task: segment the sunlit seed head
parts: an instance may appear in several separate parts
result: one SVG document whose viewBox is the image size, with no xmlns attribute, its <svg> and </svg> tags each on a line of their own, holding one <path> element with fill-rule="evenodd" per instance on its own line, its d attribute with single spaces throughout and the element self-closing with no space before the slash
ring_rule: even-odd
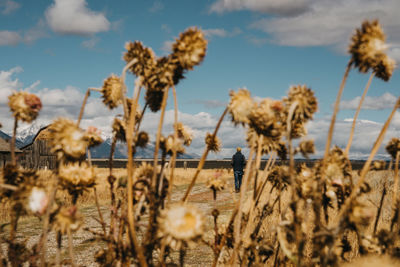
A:
<svg viewBox="0 0 400 267">
<path fill-rule="evenodd" d="M 112 74 L 111 76 L 104 80 L 103 86 L 101 90 L 104 104 L 111 109 L 115 108 L 122 103 L 123 86 L 119 77 Z"/>
<path fill-rule="evenodd" d="M 155 55 L 152 49 L 144 46 L 140 41 L 136 41 L 134 42 L 128 42 L 125 46 L 126 51 L 123 56 L 123 59 L 128 63 L 135 59 L 135 63 L 130 67 L 130 71 L 136 75 L 137 77 L 141 76 L 145 76 L 145 71 L 150 68 L 156 64 L 155 59 Z"/>
<path fill-rule="evenodd" d="M 217 136 L 213 136 L 213 134 L 209 133 L 206 134 L 205 142 L 209 151 L 218 152 L 220 151 L 221 147 L 221 143 L 218 137 Z"/>
<path fill-rule="evenodd" d="M 42 107 L 42 104 L 40 98 L 33 94 L 26 92 L 15 92 L 8 97 L 9 101 L 8 104 L 13 115 L 17 119 L 21 120 L 25 122 L 30 122 L 34 120 L 37 116 Z"/>
<path fill-rule="evenodd" d="M 239 89 L 238 92 L 231 91 L 230 94 L 230 102 L 228 106 L 228 109 L 231 115 L 233 121 L 235 125 L 240 124 L 244 125 L 249 123 L 249 121 L 248 117 L 253 109 L 255 104 L 252 98 L 251 97 L 250 92 L 246 89 Z"/>
</svg>

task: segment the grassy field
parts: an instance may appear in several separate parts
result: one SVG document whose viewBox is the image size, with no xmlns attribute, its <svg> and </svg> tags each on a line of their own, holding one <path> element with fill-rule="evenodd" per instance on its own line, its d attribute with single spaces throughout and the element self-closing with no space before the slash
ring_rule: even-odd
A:
<svg viewBox="0 0 400 267">
<path fill-rule="evenodd" d="M 193 249 L 188 250 L 185 259 L 185 266 L 209 266 L 212 262 L 212 250 L 203 242 L 212 242 L 214 233 L 212 211 L 215 207 L 220 211 L 219 222 L 220 226 L 226 225 L 234 207 L 239 198 L 239 194 L 234 193 L 233 176 L 232 171 L 224 170 L 222 177 L 226 182 L 226 186 L 217 196 L 217 201 L 213 201 L 213 194 L 205 185 L 206 181 L 214 174 L 215 170 L 203 170 L 190 196 L 188 201 L 198 207 L 203 213 L 206 219 L 206 232 L 204 236 L 204 241 Z M 88 230 L 99 232 L 103 230 L 98 222 L 99 214 L 95 202 L 94 190 L 90 190 L 79 198 L 79 208 L 84 217 L 84 224 L 79 231 L 73 234 L 73 241 L 77 264 L 85 266 L 98 266 L 94 261 L 94 253 L 106 244 L 102 242 L 91 242 L 92 234 Z M 388 194 L 383 205 L 382 215 L 379 224 L 379 228 L 388 228 L 390 223 L 391 209 L 389 202 L 392 193 L 393 181 L 393 173 L 388 171 L 369 172 L 367 179 L 372 188 L 372 192 L 366 197 L 365 201 L 375 213 L 379 204 L 384 179 L 387 179 Z M 19 221 L 17 239 L 26 240 L 29 246 L 36 243 L 42 230 L 42 223 L 38 217 L 26 216 Z M 110 214 L 110 196 L 109 187 L 107 182 L 108 170 L 104 169 L 97 169 L 98 176 L 96 190 L 98 195 L 100 210 L 105 221 L 109 224 Z M 182 197 L 195 170 L 191 169 L 176 169 L 176 177 L 172 191 L 171 203 L 179 202 Z M 263 227 L 265 232 L 269 232 L 275 228 L 281 220 L 278 209 L 286 206 L 288 194 L 284 192 L 281 198 L 280 207 L 276 207 L 274 213 L 264 221 Z M 48 249 L 50 257 L 54 257 L 56 244 L 54 230 L 49 236 Z M 1 211 L 1 220 L 4 224 L 7 220 L 9 211 L 7 206 L 2 205 Z M 66 192 L 59 192 L 57 198 L 63 202 L 71 202 Z M 142 216 L 139 221 L 139 238 L 142 234 L 140 229 L 146 225 L 148 216 Z M 69 256 L 67 252 L 67 240 L 64 236 L 63 244 L 62 257 L 67 260 Z M 113 174 L 118 178 L 126 175 L 126 169 L 116 169 Z M 357 257 L 358 252 L 354 249 L 347 256 L 348 260 Z M 355 244 L 356 239 L 355 235 L 350 234 L 350 243 Z M 44 170 L 40 179 L 49 179 L 47 174 Z M 178 252 L 173 252 L 170 256 L 174 259 L 178 258 Z M 372 233 L 372 223 L 366 231 L 366 233 Z M 5 227 L 2 234 L 6 236 L 9 228 Z M 335 213 L 331 208 L 330 217 L 334 219 Z M 276 246 L 277 240 L 272 239 L 268 241 Z M 267 260 L 267 265 L 273 265 L 273 259 Z M 252 189 L 247 192 L 248 197 L 252 195 Z M 270 190 L 269 186 L 264 190 Z M 246 212 L 246 203 L 244 208 Z M 5 246 L 3 243 L 3 251 Z"/>
</svg>

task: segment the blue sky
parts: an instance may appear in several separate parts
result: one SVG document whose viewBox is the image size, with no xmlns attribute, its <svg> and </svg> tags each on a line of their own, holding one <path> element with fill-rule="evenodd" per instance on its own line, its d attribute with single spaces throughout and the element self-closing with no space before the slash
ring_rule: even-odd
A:
<svg viewBox="0 0 400 267">
<path fill-rule="evenodd" d="M 310 138 L 315 139 L 318 151 L 316 156 L 320 155 L 326 138 L 326 130 L 338 88 L 349 57 L 346 52 L 350 37 L 364 19 L 379 19 L 387 35 L 388 54 L 400 63 L 400 21 L 396 12 L 400 9 L 400 2 L 396 0 L 337 0 L 206 0 L 135 1 L 121 0 L 38 0 L 34 1 L 0 0 L 0 121 L 3 125 L 2 131 L 10 132 L 12 123 L 7 110 L 7 96 L 13 90 L 26 89 L 39 95 L 45 105 L 36 124 L 43 125 L 60 116 L 75 118 L 84 93 L 88 87 L 101 87 L 103 80 L 113 73 L 120 74 L 124 64 L 122 57 L 125 42 L 139 40 L 153 49 L 159 57 L 169 53 L 170 44 L 182 31 L 191 26 L 197 26 L 204 31 L 209 41 L 207 54 L 203 63 L 187 74 L 186 79 L 177 86 L 180 119 L 194 130 L 195 140 L 189 152 L 200 154 L 205 132 L 211 131 L 229 98 L 229 90 L 247 87 L 255 97 L 280 99 L 286 94 L 290 85 L 305 84 L 313 89 L 319 101 L 319 111 L 308 127 Z M 354 158 L 366 157 L 399 92 L 400 86 L 400 76 L 396 69 L 389 83 L 373 80 L 365 106 L 361 113 L 355 142 L 350 156 Z M 356 104 L 369 77 L 352 69 L 346 86 L 336 129 L 334 143 L 345 147 L 349 128 Z M 98 94 L 92 94 L 85 115 L 83 125 L 96 125 L 107 135 L 110 131 L 110 122 L 117 111 L 110 112 L 102 106 Z M 221 129 L 222 153 L 211 156 L 216 158 L 229 156 L 237 145 L 244 146 L 244 129 L 232 127 L 228 118 Z M 154 131 L 158 114 L 149 113 L 144 128 L 150 132 Z M 397 113 L 387 138 L 398 136 L 400 117 Z M 166 135 L 172 122 L 172 111 L 167 116 Z M 131 90 L 135 78 L 130 75 L 127 81 Z M 20 132 L 30 126 L 21 125 Z"/>
</svg>

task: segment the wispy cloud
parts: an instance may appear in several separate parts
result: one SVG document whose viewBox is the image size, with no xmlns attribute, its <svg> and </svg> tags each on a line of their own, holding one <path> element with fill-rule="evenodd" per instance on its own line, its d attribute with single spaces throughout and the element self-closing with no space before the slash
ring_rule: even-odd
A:
<svg viewBox="0 0 400 267">
<path fill-rule="evenodd" d="M 46 24 L 44 20 L 42 19 L 40 19 L 37 24 L 33 27 L 27 30 L 24 34 L 24 42 L 28 44 L 30 44 L 34 42 L 39 39 L 44 38 L 49 36 L 48 32 L 47 34 L 48 29 Z"/>
<path fill-rule="evenodd" d="M 89 49 L 93 49 L 100 40 L 98 37 L 93 37 L 91 38 L 86 40 L 82 42 L 82 46 Z"/>
<path fill-rule="evenodd" d="M 305 12 L 310 8 L 310 4 L 311 0 L 295 0 L 297 1 L 289 0 L 245 0 L 247 1 L 239 0 L 218 0 L 212 4 L 210 8 L 210 12 L 221 13 L 233 11 L 245 10 L 249 10 L 258 12 L 267 13 L 284 16 L 290 16 L 297 15 L 301 14 Z"/>
<path fill-rule="evenodd" d="M 83 35 L 91 35 L 98 32 L 107 31 L 110 29 L 110 23 L 103 13 L 94 11 L 88 8 L 87 0 L 54 0 L 54 3 L 46 10 L 45 15 L 47 22 L 53 31 L 60 34 Z"/>
<path fill-rule="evenodd" d="M 384 95 L 374 97 L 370 96 L 366 96 L 362 106 L 362 109 L 371 110 L 376 110 L 391 109 L 395 104 L 397 99 L 393 94 L 389 93 L 382 94 Z M 359 96 L 353 99 L 349 100 L 342 100 L 340 104 L 340 109 L 343 109 L 356 110 L 359 104 L 361 97 Z"/>
<path fill-rule="evenodd" d="M 203 105 L 206 108 L 215 108 L 224 107 L 229 103 L 217 100 L 202 100 L 198 99 L 192 102 Z"/>
<path fill-rule="evenodd" d="M 242 33 L 241 29 L 239 28 L 235 28 L 231 31 L 228 31 L 222 28 L 212 28 L 210 29 L 202 29 L 206 37 L 211 38 L 215 36 L 216 37 L 222 37 L 220 38 L 229 37 L 233 37 Z"/>
<path fill-rule="evenodd" d="M 19 33 L 14 31 L 0 31 L 0 46 L 12 45 L 16 45 L 21 41 L 21 37 Z"/>
<path fill-rule="evenodd" d="M 164 9 L 164 4 L 160 1 L 155 1 L 151 7 L 150 6 L 149 10 L 151 13 L 155 13 L 160 11 Z"/>
<path fill-rule="evenodd" d="M 2 14 L 4 15 L 8 15 L 19 9 L 21 6 L 19 3 L 11 0 L 0 0 L 0 9 Z"/>
</svg>

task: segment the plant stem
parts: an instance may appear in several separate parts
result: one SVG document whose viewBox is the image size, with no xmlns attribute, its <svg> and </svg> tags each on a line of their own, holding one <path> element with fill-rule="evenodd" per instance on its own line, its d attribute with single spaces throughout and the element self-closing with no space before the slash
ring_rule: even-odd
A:
<svg viewBox="0 0 400 267">
<path fill-rule="evenodd" d="M 324 159 L 328 156 L 330 149 L 332 138 L 333 137 L 334 125 L 336 120 L 336 116 L 339 110 L 339 105 L 346 81 L 352 65 L 352 60 L 350 59 L 348 63 L 338 92 L 335 104 L 330 126 L 328 134 L 325 148 Z"/>
<path fill-rule="evenodd" d="M 374 224 L 373 232 L 373 236 L 375 236 L 378 224 L 380 217 L 383 204 L 386 193 L 386 182 L 387 176 L 385 176 L 385 180 L 383 184 L 383 188 L 381 197 L 379 206 L 377 212 L 377 213 Z"/>
<path fill-rule="evenodd" d="M 195 174 L 191 181 L 191 182 L 183 198 L 182 197 L 182 202 L 186 202 L 189 195 L 203 167 L 209 151 L 208 148 L 208 146 L 207 145 L 203 153 L 203 154 L 199 163 Z M 225 109 L 219 120 L 213 133 L 212 138 L 215 138 L 222 122 L 224 118 L 228 111 L 228 108 L 225 108 Z"/>
<path fill-rule="evenodd" d="M 255 174 L 254 181 L 253 198 L 253 202 L 256 198 L 257 194 L 258 181 L 258 177 L 260 166 L 262 150 L 263 136 L 264 135 L 259 135 L 257 144 L 258 143 L 256 156 L 256 160 L 255 169 L 256 169 Z"/>
<path fill-rule="evenodd" d="M 98 197 L 96 187 L 94 187 L 95 202 L 96 204 L 97 210 L 99 215 L 100 221 L 103 231 L 104 235 L 106 235 L 106 223 L 104 221 L 101 210 L 100 211 L 100 206 L 98 201 Z"/>
<path fill-rule="evenodd" d="M 68 237 L 69 251 L 69 252 L 71 263 L 72 266 L 74 267 L 76 266 L 74 254 L 73 250 L 73 246 L 71 230 L 69 227 L 67 230 Z"/>
<path fill-rule="evenodd" d="M 80 111 L 79 116 L 77 122 L 77 126 L 79 127 L 81 120 L 83 116 L 84 110 L 87 100 L 90 95 L 90 87 L 86 92 L 84 98 Z"/>
<path fill-rule="evenodd" d="M 170 161 L 170 174 L 168 190 L 168 203 L 172 202 L 171 201 L 171 193 L 173 185 L 174 179 L 174 173 L 177 154 L 176 147 L 174 144 L 173 149 L 173 153 L 172 157 Z M 177 128 L 178 118 L 178 108 L 176 92 L 175 86 L 172 86 L 173 95 L 174 101 L 174 142 L 177 142 L 178 136 Z"/>
<path fill-rule="evenodd" d="M 365 97 L 368 91 L 373 78 L 375 75 L 374 71 L 370 76 L 370 77 L 366 86 L 364 90 L 363 94 L 361 98 L 355 114 L 352 123 L 352 127 L 350 133 L 350 134 L 346 148 L 344 153 L 347 157 L 351 146 L 354 134 L 355 127 L 356 123 L 356 121 L 360 112 L 362 104 L 363 104 Z"/>
<path fill-rule="evenodd" d="M 133 103 L 131 107 L 130 114 L 125 117 L 129 118 L 126 135 L 127 144 L 128 148 L 128 161 L 127 165 L 128 179 L 127 187 L 128 215 L 129 236 L 132 250 L 136 253 L 141 266 L 147 266 L 142 247 L 139 244 L 136 234 L 133 210 L 133 176 L 134 172 L 133 153 L 133 131 L 135 123 L 136 113 L 138 101 L 140 93 L 141 83 L 141 77 L 138 77 L 135 81 L 135 85 L 133 99 Z"/>
<path fill-rule="evenodd" d="M 394 179 L 393 190 L 392 199 L 393 215 L 396 209 L 397 203 L 397 199 L 398 185 L 399 179 L 398 175 L 399 171 L 399 159 L 400 153 L 399 150 L 396 154 L 395 164 Z"/>
<path fill-rule="evenodd" d="M 14 120 L 13 134 L 10 145 L 11 155 L 11 161 L 12 165 L 16 165 L 15 147 L 16 140 L 16 136 L 18 123 L 18 119 L 16 116 Z"/>
<path fill-rule="evenodd" d="M 61 263 L 61 254 L 62 240 L 62 236 L 60 232 L 58 231 L 56 234 L 57 247 L 56 256 L 56 266 L 60 267 L 61 266 L 60 261 Z"/>
<path fill-rule="evenodd" d="M 364 182 L 366 175 L 368 172 L 372 161 L 380 146 L 383 141 L 386 132 L 392 120 L 397 109 L 399 108 L 400 104 L 400 98 L 398 98 L 394 107 L 392 111 L 381 130 L 381 131 L 375 142 L 368 159 L 364 165 L 362 171 L 361 169 L 360 177 L 357 184 L 354 187 L 350 195 L 346 200 L 340 211 L 338 218 L 341 220 L 343 216 L 347 211 L 349 208 L 351 203 L 354 199 L 360 187 Z"/>
</svg>

